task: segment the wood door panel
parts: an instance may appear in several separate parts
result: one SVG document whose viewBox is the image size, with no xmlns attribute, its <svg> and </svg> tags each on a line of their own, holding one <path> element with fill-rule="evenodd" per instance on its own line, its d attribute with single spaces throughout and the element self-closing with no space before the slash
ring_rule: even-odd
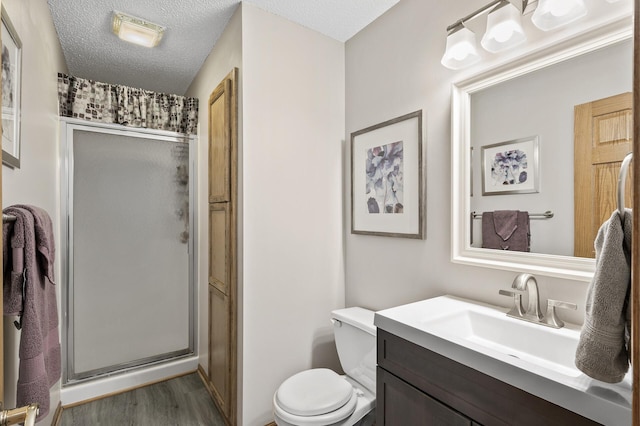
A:
<svg viewBox="0 0 640 426">
<path fill-rule="evenodd" d="M 228 201 L 230 200 L 230 171 L 231 135 L 229 115 L 230 99 L 230 81 L 224 80 L 211 95 L 209 101 L 209 203 Z"/>
<path fill-rule="evenodd" d="M 229 208 L 228 203 L 216 203 L 209 206 L 209 242 L 210 246 L 209 251 L 210 255 L 209 264 L 209 284 L 213 286 L 226 295 L 228 295 L 230 276 L 230 270 L 229 266 L 231 252 L 229 254 L 230 244 L 230 225 Z"/>
<path fill-rule="evenodd" d="M 595 135 L 594 139 L 599 145 L 617 143 L 621 142 L 626 143 L 630 139 L 632 130 L 632 109 L 626 109 L 600 115 L 594 117 L 594 131 Z"/>
<path fill-rule="evenodd" d="M 230 360 L 231 356 L 230 339 L 230 326 L 229 315 L 230 311 L 229 298 L 223 293 L 213 286 L 209 286 L 209 337 L 210 341 L 209 350 L 209 380 L 213 386 L 213 390 L 217 400 L 218 405 L 226 419 L 229 415 L 230 385 Z"/>
<path fill-rule="evenodd" d="M 631 109 L 626 109 L 598 116 L 593 116 L 592 159 L 594 164 L 616 161 L 620 162 L 623 157 L 630 151 L 630 147 L 632 120 Z"/>
</svg>

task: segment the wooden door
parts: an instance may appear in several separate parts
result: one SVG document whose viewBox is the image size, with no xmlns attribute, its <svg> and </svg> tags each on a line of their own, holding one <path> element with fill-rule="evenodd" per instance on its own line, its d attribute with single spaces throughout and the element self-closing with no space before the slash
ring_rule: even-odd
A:
<svg viewBox="0 0 640 426">
<path fill-rule="evenodd" d="M 0 296 L 0 408 L 4 408 L 4 356 L 3 358 L 4 351 L 3 344 L 4 340 L 3 333 L 4 328 L 3 321 L 3 298 Z M 2 162 L 2 150 L 0 150 L 0 211 L 3 207 L 1 202 L 2 198 L 2 173 L 3 169 Z M 0 250 L 0 265 L 3 265 L 3 250 Z M 4 242 L 2 238 L 2 234 L 0 232 L 0 246 L 3 246 Z M 2 130 L 0 125 L 0 139 L 2 135 Z M 0 8 L 3 1 L 0 0 Z M 0 100 L 1 98 L 1 87 L 0 89 Z M 1 36 L 0 38 L 0 46 L 1 44 Z"/>
<path fill-rule="evenodd" d="M 209 273 L 209 363 L 208 380 L 215 402 L 228 425 L 236 425 L 237 397 L 237 269 L 237 78 L 239 70 L 235 69 L 216 87 L 210 96 L 208 105 L 209 139 Z"/>
<path fill-rule="evenodd" d="M 609 219 L 613 211 L 617 209 L 617 184 L 621 163 L 627 153 L 632 151 L 633 134 L 632 93 L 624 93 L 618 95 L 575 106 L 574 117 L 574 256 L 595 258 L 594 241 L 598 230 L 602 223 Z M 632 207 L 632 180 L 628 177 L 626 186 L 625 207 Z"/>
</svg>

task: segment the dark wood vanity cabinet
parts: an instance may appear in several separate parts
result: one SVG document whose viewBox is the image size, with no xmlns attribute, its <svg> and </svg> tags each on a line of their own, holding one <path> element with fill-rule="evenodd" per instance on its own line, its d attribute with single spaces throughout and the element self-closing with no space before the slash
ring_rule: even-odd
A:
<svg viewBox="0 0 640 426">
<path fill-rule="evenodd" d="M 463 425 L 483 426 L 498 425 L 539 426 L 543 425 L 574 426 L 599 424 L 586 418 L 464 365 L 463 365 L 378 328 L 377 337 L 377 395 L 376 422 L 378 426 L 450 425 L 454 426 Z"/>
</svg>

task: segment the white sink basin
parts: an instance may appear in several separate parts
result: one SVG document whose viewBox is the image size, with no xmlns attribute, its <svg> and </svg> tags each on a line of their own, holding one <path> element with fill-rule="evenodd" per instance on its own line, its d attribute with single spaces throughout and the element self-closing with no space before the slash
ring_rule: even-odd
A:
<svg viewBox="0 0 640 426">
<path fill-rule="evenodd" d="M 382 311 L 385 316 L 393 318 L 421 332 L 425 332 L 492 357 L 546 376 L 558 374 L 570 377 L 576 377 L 582 374 L 574 365 L 575 352 L 579 337 L 579 328 L 568 323 L 563 329 L 556 329 L 505 316 L 508 309 L 448 296 L 443 296 Z"/>
<path fill-rule="evenodd" d="M 621 383 L 610 384 L 591 379 L 573 365 L 580 332 L 579 326 L 568 324 L 559 330 L 506 316 L 508 309 L 450 296 L 442 296 L 376 312 L 374 324 L 379 328 L 506 383 L 582 415 L 601 424 L 612 425 L 631 425 L 632 377 L 631 370 Z"/>
</svg>

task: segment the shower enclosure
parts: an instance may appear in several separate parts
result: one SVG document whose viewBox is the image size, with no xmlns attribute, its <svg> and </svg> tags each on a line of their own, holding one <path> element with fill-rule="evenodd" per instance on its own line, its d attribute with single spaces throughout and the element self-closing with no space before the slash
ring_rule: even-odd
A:
<svg viewBox="0 0 640 426">
<path fill-rule="evenodd" d="M 170 132 L 137 129 L 116 125 L 105 125 L 70 119 L 61 119 L 62 191 L 62 300 L 65 323 L 63 329 L 63 384 L 72 384 L 192 354 L 195 346 L 194 229 L 194 177 L 193 138 Z"/>
</svg>

